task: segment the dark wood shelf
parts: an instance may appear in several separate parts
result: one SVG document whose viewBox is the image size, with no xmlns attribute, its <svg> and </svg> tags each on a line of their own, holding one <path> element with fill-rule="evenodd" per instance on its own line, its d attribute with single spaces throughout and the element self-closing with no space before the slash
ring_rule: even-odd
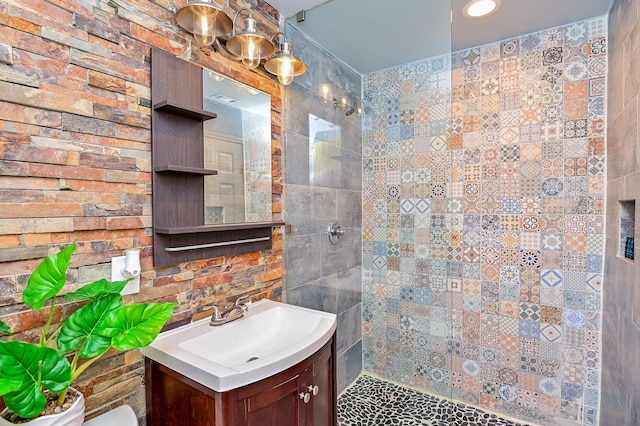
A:
<svg viewBox="0 0 640 426">
<path fill-rule="evenodd" d="M 250 223 L 220 224 L 205 225 L 182 227 L 158 227 L 154 228 L 155 233 L 159 234 L 172 235 L 192 234 L 201 233 L 222 232 L 229 231 L 250 229 L 271 228 L 278 226 L 283 226 L 285 222 L 254 222 Z"/>
<path fill-rule="evenodd" d="M 154 167 L 154 172 L 165 173 L 185 173 L 199 175 L 216 175 L 219 173 L 215 170 L 207 169 L 203 168 L 174 165 L 163 165 Z"/>
<path fill-rule="evenodd" d="M 200 108 L 197 108 L 174 102 L 175 101 L 164 100 L 153 105 L 153 110 L 165 112 L 200 121 L 206 121 L 217 117 L 217 114 Z"/>
</svg>

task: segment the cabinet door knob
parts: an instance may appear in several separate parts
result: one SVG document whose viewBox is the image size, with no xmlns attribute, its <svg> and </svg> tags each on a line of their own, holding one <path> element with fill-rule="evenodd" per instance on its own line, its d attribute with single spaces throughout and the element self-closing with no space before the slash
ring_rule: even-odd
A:
<svg viewBox="0 0 640 426">
<path fill-rule="evenodd" d="M 319 387 L 317 386 L 309 385 L 308 388 L 309 392 L 311 392 L 315 397 L 319 392 Z"/>
<path fill-rule="evenodd" d="M 306 404 L 310 401 L 311 395 L 308 393 L 300 393 L 299 395 L 300 399 L 304 401 L 305 405 Z"/>
</svg>

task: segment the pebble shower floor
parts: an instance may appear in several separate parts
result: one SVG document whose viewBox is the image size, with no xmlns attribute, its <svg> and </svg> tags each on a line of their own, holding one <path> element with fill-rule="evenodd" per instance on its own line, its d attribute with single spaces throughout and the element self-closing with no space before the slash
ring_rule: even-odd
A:
<svg viewBox="0 0 640 426">
<path fill-rule="evenodd" d="M 416 425 L 441 426 L 461 426 L 484 425 L 507 426 L 532 426 L 524 423 L 515 423 L 466 405 L 453 402 L 406 388 L 368 376 L 362 376 L 338 398 L 338 426 L 370 426 L 387 425 L 410 426 Z"/>
</svg>

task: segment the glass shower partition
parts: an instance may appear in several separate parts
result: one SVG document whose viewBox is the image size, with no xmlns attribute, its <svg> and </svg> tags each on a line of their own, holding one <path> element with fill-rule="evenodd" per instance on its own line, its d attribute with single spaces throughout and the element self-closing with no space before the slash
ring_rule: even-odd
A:
<svg viewBox="0 0 640 426">
<path fill-rule="evenodd" d="M 298 77 L 285 89 L 283 122 L 285 186 L 283 208 L 288 231 L 285 235 L 283 248 L 286 267 L 283 299 L 289 303 L 334 313 L 338 316 L 337 335 L 337 387 L 340 392 L 362 372 L 361 296 L 362 276 L 362 129 L 361 76 L 343 64 L 287 23 L 285 29 L 286 36 L 296 48 L 296 52 L 307 65 L 309 71 Z"/>
<path fill-rule="evenodd" d="M 461 122 L 452 114 L 451 10 L 449 1 L 427 0 L 440 25 L 434 36 L 424 40 L 434 53 L 417 61 L 358 76 L 289 25 L 286 32 L 311 70 L 285 89 L 285 221 L 293 227 L 285 237 L 286 281 L 284 298 L 292 303 L 338 313 L 338 390 L 342 389 L 363 372 L 419 389 L 448 399 L 465 391 L 462 382 L 462 323 L 463 287 L 467 278 L 461 193 L 464 165 L 459 162 L 462 151 Z M 339 222 L 344 233 L 334 245 L 327 233 L 329 225 Z"/>
</svg>

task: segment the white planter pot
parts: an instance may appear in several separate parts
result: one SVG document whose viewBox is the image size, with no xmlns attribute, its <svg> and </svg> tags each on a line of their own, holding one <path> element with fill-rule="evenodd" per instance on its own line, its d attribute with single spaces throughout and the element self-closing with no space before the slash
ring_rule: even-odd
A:
<svg viewBox="0 0 640 426">
<path fill-rule="evenodd" d="M 57 414 L 34 418 L 29 422 L 19 424 L 22 426 L 80 426 L 84 423 L 85 407 L 85 403 L 83 395 L 79 392 L 72 388 L 70 388 L 69 392 L 74 392 L 79 395 L 75 402 L 65 411 Z M 0 425 L 16 425 L 9 422 L 0 416 Z M 8 410 L 6 409 L 1 413 L 4 413 Z"/>
</svg>

